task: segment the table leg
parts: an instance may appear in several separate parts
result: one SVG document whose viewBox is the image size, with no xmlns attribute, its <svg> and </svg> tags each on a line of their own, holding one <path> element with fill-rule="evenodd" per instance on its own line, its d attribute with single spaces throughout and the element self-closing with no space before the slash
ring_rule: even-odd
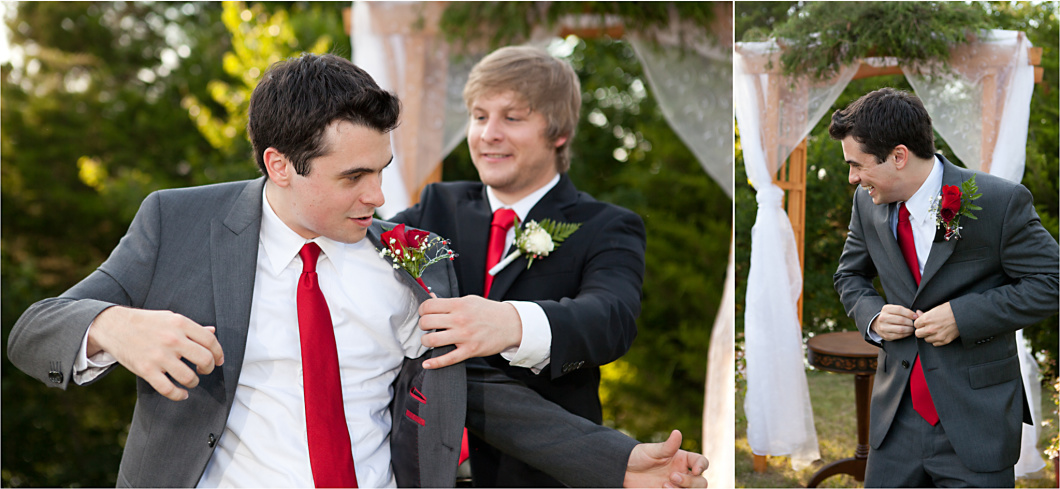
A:
<svg viewBox="0 0 1060 489">
<path fill-rule="evenodd" d="M 872 386 L 874 379 L 874 374 L 855 374 L 855 390 L 857 433 L 858 442 L 854 457 L 836 461 L 826 465 L 816 472 L 808 483 L 806 487 L 811 488 L 816 487 L 827 478 L 839 474 L 850 474 L 859 482 L 864 481 L 865 468 L 869 450 L 868 440 L 869 426 L 869 416 Z"/>
</svg>

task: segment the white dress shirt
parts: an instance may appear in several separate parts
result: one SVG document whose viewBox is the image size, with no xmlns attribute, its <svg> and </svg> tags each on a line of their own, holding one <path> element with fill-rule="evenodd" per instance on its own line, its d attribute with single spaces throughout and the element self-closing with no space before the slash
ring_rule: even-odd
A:
<svg viewBox="0 0 1060 489">
<path fill-rule="evenodd" d="M 530 368 L 533 373 L 538 374 L 550 363 L 551 345 L 551 329 L 549 320 L 542 308 L 534 302 L 514 301 L 504 301 L 515 307 L 522 324 L 522 338 L 519 346 L 506 349 L 500 354 L 513 366 Z M 524 222 L 529 211 L 553 188 L 558 184 L 560 178 L 558 174 L 543 186 L 512 205 L 506 205 L 497 198 L 491 187 L 487 186 L 486 191 L 491 210 L 491 213 L 503 208 L 510 208 L 517 214 L 520 223 Z M 509 250 L 514 240 L 515 230 L 514 226 L 507 232 L 504 250 Z M 507 253 L 501 256 L 502 261 Z"/>
<path fill-rule="evenodd" d="M 919 272 L 923 273 L 936 233 L 936 215 L 931 211 L 934 201 L 939 198 L 942 186 L 943 164 L 936 156 L 935 162 L 928 176 L 915 193 L 904 203 L 909 212 L 911 225 L 917 257 Z M 889 217 L 889 226 L 897 240 L 898 205 L 895 205 Z M 870 338 L 878 342 L 883 339 L 870 327 Z M 874 325 L 875 317 L 869 324 Z"/>
<path fill-rule="evenodd" d="M 314 487 L 308 450 L 296 296 L 297 283 L 303 267 L 298 252 L 307 241 L 286 226 L 262 197 L 263 211 L 247 343 L 232 407 L 226 426 L 197 487 Z M 395 487 L 396 483 L 390 464 L 391 388 L 405 356 L 417 357 L 427 350 L 420 342 L 423 333 L 418 327 L 418 304 L 410 288 L 397 278 L 397 272 L 387 260 L 381 257 L 367 238 L 353 244 L 344 244 L 321 237 L 312 240 L 323 250 L 316 265 L 320 286 L 328 304 L 336 336 L 345 415 L 350 435 L 358 482 L 361 487 Z"/>
</svg>

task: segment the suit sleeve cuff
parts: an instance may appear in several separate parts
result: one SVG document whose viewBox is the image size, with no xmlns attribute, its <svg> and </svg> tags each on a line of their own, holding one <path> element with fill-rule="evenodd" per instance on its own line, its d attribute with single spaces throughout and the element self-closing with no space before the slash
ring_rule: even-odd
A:
<svg viewBox="0 0 1060 489">
<path fill-rule="evenodd" d="M 552 336 L 550 324 L 547 316 L 542 308 L 534 302 L 514 301 L 504 301 L 515 308 L 522 324 L 522 336 L 520 345 L 501 352 L 501 356 L 509 361 L 510 365 L 518 367 L 530 368 L 534 374 L 538 374 L 550 363 L 551 345 Z"/>
<path fill-rule="evenodd" d="M 102 351 L 97 353 L 90 358 L 86 356 L 87 348 L 88 334 L 94 324 L 94 321 L 86 331 L 77 354 L 73 367 L 72 380 L 79 385 L 83 385 L 90 382 L 103 373 L 112 365 L 117 363 L 116 359 L 108 353 Z"/>
</svg>

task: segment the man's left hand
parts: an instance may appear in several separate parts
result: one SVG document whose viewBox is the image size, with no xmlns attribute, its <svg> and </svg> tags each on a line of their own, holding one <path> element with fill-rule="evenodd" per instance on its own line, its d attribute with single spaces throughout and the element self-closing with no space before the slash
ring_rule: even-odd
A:
<svg viewBox="0 0 1060 489">
<path fill-rule="evenodd" d="M 458 298 L 434 298 L 424 301 L 419 308 L 420 319 L 419 328 L 426 331 L 438 330 L 424 335 L 421 340 L 423 345 L 429 348 L 456 344 L 456 350 L 424 362 L 424 368 L 431 369 L 446 367 L 473 357 L 484 357 L 499 353 L 509 348 L 518 346 L 522 340 L 522 325 L 519 315 L 514 306 L 472 295 Z"/>
<path fill-rule="evenodd" d="M 960 336 L 949 301 L 926 312 L 917 311 L 919 317 L 914 321 L 915 333 L 916 337 L 921 338 L 936 347 L 947 345 Z"/>
<path fill-rule="evenodd" d="M 703 474 L 708 466 L 708 461 L 703 455 L 680 450 L 682 436 L 680 431 L 674 430 L 667 441 L 662 443 L 640 444 L 636 446 L 630 455 L 623 484 L 624 487 L 662 487 L 666 488 L 687 487 L 707 487 L 707 482 Z"/>
</svg>

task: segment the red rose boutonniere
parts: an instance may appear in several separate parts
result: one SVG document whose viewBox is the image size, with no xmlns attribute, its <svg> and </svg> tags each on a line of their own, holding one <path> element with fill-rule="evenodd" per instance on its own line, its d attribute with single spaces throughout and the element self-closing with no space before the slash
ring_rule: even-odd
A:
<svg viewBox="0 0 1060 489">
<path fill-rule="evenodd" d="M 961 239 L 960 230 L 960 218 L 964 216 L 974 220 L 978 218 L 971 212 L 983 209 L 972 202 L 982 196 L 975 182 L 975 174 L 959 186 L 943 185 L 940 196 L 935 199 L 932 206 L 932 211 L 936 216 L 937 227 L 945 227 L 945 240 Z"/>
<path fill-rule="evenodd" d="M 414 229 L 406 230 L 404 223 L 399 225 L 383 233 L 381 237 L 384 247 L 380 252 L 380 257 L 388 257 L 392 259 L 394 269 L 405 269 L 429 294 L 430 290 L 421 279 L 422 274 L 427 267 L 441 260 L 453 260 L 458 256 L 448 246 L 450 242 L 439 237 L 430 238 L 428 232 Z"/>
</svg>

